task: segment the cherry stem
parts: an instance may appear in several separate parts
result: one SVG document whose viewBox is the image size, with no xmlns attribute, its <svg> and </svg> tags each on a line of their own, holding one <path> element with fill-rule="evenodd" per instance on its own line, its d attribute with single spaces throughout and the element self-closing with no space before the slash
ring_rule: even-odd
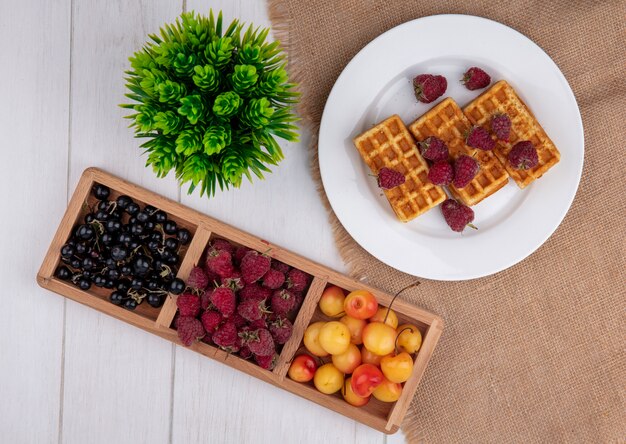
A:
<svg viewBox="0 0 626 444">
<path fill-rule="evenodd" d="M 419 286 L 421 284 L 420 280 L 415 282 L 403 288 L 396 293 L 392 299 L 387 310 L 387 312 L 383 321 L 385 324 L 389 314 L 389 313 L 394 302 L 397 297 L 403 292 L 411 288 Z"/>
<path fill-rule="evenodd" d="M 399 332 L 398 331 L 394 345 L 394 350 L 397 355 L 398 349 L 397 342 L 399 337 L 404 331 L 408 330 L 412 332 L 413 332 L 413 328 L 411 327 L 406 327 Z"/>
</svg>

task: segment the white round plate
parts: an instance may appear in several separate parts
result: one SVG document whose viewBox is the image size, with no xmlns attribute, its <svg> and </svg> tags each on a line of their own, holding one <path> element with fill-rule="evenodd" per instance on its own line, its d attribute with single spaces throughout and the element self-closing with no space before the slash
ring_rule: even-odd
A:
<svg viewBox="0 0 626 444">
<path fill-rule="evenodd" d="M 319 161 L 324 188 L 334 211 L 345 228 L 358 243 L 378 259 L 399 270 L 420 277 L 439 280 L 465 280 L 490 275 L 514 265 L 535 251 L 556 229 L 566 214 L 576 193 L 582 171 L 584 148 L 582 120 L 573 94 L 561 71 L 545 52 L 525 36 L 502 24 L 479 17 L 460 15 L 437 15 L 414 20 L 396 27 L 379 36 L 360 51 L 347 66 L 337 80 L 328 98 L 322 118 L 319 137 Z M 503 78 L 509 82 L 533 112 L 561 153 L 561 161 L 541 178 L 522 191 L 512 180 L 504 188 L 474 207 L 477 230 L 466 228 L 462 234 L 451 231 L 437 207 L 406 224 L 399 221 L 352 143 L 354 137 L 392 114 L 399 114 L 407 126 L 445 97 L 452 97 L 462 108 L 485 90 L 469 91 L 458 81 L 470 66 L 479 66 L 491 75 L 492 83 Z M 421 73 L 443 74 L 448 80 L 448 89 L 440 99 L 430 104 L 418 103 L 413 94 L 411 78 Z"/>
</svg>

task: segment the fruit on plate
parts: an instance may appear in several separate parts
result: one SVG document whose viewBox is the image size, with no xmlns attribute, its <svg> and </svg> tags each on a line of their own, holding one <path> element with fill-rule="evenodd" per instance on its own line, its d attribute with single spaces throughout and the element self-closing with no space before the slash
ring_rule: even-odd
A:
<svg viewBox="0 0 626 444">
<path fill-rule="evenodd" d="M 402 352 L 398 354 L 391 354 L 382 358 L 380 365 L 382 372 L 386 378 L 393 382 L 399 383 L 407 381 L 411 375 L 413 368 L 413 359 L 407 352 Z"/>
<path fill-rule="evenodd" d="M 359 396 L 353 391 L 352 386 L 352 382 L 351 384 L 352 377 L 350 377 L 345 380 L 342 392 L 343 399 L 350 404 L 354 406 L 359 407 L 366 405 L 370 401 L 370 396 L 363 397 Z"/>
<path fill-rule="evenodd" d="M 455 160 L 454 164 L 453 185 L 458 189 L 466 187 L 476 176 L 480 168 L 478 162 L 473 157 L 465 155 L 461 155 Z"/>
<path fill-rule="evenodd" d="M 472 223 L 474 219 L 474 211 L 469 207 L 464 205 L 453 199 L 448 199 L 441 204 L 442 213 L 446 222 L 453 231 L 458 232 L 462 232 L 468 225 L 470 228 L 477 229 Z"/>
<path fill-rule="evenodd" d="M 354 318 L 350 316 L 346 315 L 339 320 L 347 326 L 350 331 L 351 339 L 351 343 L 358 345 L 362 344 L 362 333 L 364 328 L 367 323 L 366 320 Z"/>
<path fill-rule="evenodd" d="M 420 331 L 415 325 L 411 324 L 401 324 L 397 329 L 397 336 L 396 343 L 398 350 L 406 352 L 410 354 L 416 353 L 420 349 L 422 342 L 422 336 Z"/>
<path fill-rule="evenodd" d="M 447 88 L 447 82 L 446 78 L 440 75 L 424 74 L 420 74 L 413 79 L 413 86 L 415 95 L 418 101 L 425 103 L 430 103 L 432 102 L 444 94 Z"/>
<path fill-rule="evenodd" d="M 338 354 L 333 354 L 331 359 L 333 364 L 342 372 L 346 374 L 350 374 L 360 365 L 362 360 L 361 356 L 361 352 L 358 347 L 354 344 L 349 344 L 345 352 Z"/>
<path fill-rule="evenodd" d="M 336 286 L 329 286 L 323 292 L 319 302 L 319 308 L 325 315 L 333 318 L 342 316 L 344 312 L 344 306 L 345 296 L 343 290 Z"/>
<path fill-rule="evenodd" d="M 387 355 L 393 352 L 395 347 L 396 331 L 392 326 L 379 322 L 373 322 L 366 325 L 363 332 L 363 344 L 366 349 L 375 354 L 381 356 Z"/>
<path fill-rule="evenodd" d="M 374 295 L 365 290 L 357 290 L 348 294 L 344 302 L 344 310 L 347 315 L 359 319 L 367 319 L 373 316 L 378 309 L 378 303 Z"/>
<path fill-rule="evenodd" d="M 364 397 L 370 396 L 375 389 L 381 384 L 384 378 L 383 374 L 379 368 L 371 364 L 362 364 L 356 368 L 352 374 L 351 381 L 351 385 L 352 389 L 357 396 Z"/>
<path fill-rule="evenodd" d="M 308 354 L 300 354 L 294 358 L 288 371 L 288 376 L 293 380 L 297 382 L 307 382 L 313 379 L 318 366 L 316 360 Z"/>
<path fill-rule="evenodd" d="M 324 324 L 320 329 L 318 341 L 322 348 L 331 355 L 338 355 L 344 353 L 348 348 L 350 344 L 350 331 L 346 325 L 338 321 L 332 321 Z"/>
<path fill-rule="evenodd" d="M 394 330 L 398 325 L 398 319 L 396 313 L 391 309 L 387 307 L 379 307 L 378 311 L 368 320 L 371 322 L 381 322 L 391 326 Z"/>
<path fill-rule="evenodd" d="M 507 158 L 512 168 L 520 170 L 527 170 L 536 167 L 538 163 L 538 154 L 534 145 L 529 141 L 520 141 L 514 145 L 509 153 Z"/>
<path fill-rule="evenodd" d="M 319 337 L 321 329 L 325 323 L 320 321 L 309 325 L 306 329 L 304 333 L 303 340 L 305 346 L 308 351 L 314 355 L 319 357 L 323 357 L 328 356 L 329 353 L 323 348 L 319 341 Z"/>
<path fill-rule="evenodd" d="M 383 402 L 394 402 L 398 400 L 402 392 L 402 385 L 399 383 L 395 383 L 391 381 L 384 377 L 382 383 L 372 392 L 372 396 L 379 400 Z"/>
<path fill-rule="evenodd" d="M 318 391 L 327 394 L 331 394 L 337 392 L 342 388 L 344 381 L 344 375 L 331 363 L 327 363 L 318 368 L 314 376 L 314 384 Z"/>
<path fill-rule="evenodd" d="M 491 81 L 491 78 L 485 71 L 480 68 L 476 67 L 471 67 L 465 72 L 461 81 L 465 85 L 467 89 L 472 90 L 481 89 L 487 87 Z"/>
</svg>

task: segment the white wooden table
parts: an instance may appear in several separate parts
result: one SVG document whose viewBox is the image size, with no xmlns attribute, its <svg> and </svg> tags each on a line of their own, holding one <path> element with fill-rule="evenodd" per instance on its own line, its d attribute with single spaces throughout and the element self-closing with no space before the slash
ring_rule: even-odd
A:
<svg viewBox="0 0 626 444">
<path fill-rule="evenodd" d="M 265 182 L 245 183 L 240 189 L 222 193 L 210 200 L 181 193 L 172 177 L 157 180 L 148 169 L 118 104 L 125 101 L 123 74 L 128 56 L 165 22 L 173 21 L 183 9 L 207 12 L 210 7 L 223 10 L 226 21 L 236 17 L 262 25 L 269 25 L 265 0 L 140 0 L 32 0 L 16 1 L 2 0 L 0 4 L 0 264 L 0 300 L 4 314 L 0 327 L 0 441 L 14 443 L 136 443 L 195 442 L 266 443 L 283 442 L 366 443 L 401 442 L 401 434 L 390 437 L 187 350 L 37 287 L 35 275 L 80 174 L 87 166 L 97 166 L 329 266 L 346 271 L 335 247 L 327 217 L 310 175 L 306 133 L 299 144 L 283 144 L 286 159 Z"/>
</svg>

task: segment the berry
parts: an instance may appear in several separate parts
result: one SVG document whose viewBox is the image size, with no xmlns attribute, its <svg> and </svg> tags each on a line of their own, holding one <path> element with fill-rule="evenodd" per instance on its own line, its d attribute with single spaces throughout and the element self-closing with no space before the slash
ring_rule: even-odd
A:
<svg viewBox="0 0 626 444">
<path fill-rule="evenodd" d="M 269 330 L 274 340 L 278 344 L 284 344 L 288 341 L 291 336 L 293 328 L 292 322 L 285 318 L 279 316 L 269 324 Z"/>
<path fill-rule="evenodd" d="M 191 234 L 190 234 L 189 230 L 185 229 L 186 228 L 182 228 L 178 230 L 176 235 L 178 240 L 180 241 L 181 245 L 185 245 L 188 244 L 191 238 Z"/>
<path fill-rule="evenodd" d="M 457 188 L 463 188 L 471 182 L 479 171 L 479 164 L 474 158 L 466 155 L 461 155 L 455 160 L 454 167 L 454 176 L 453 185 Z"/>
<path fill-rule="evenodd" d="M 285 280 L 285 276 L 282 272 L 275 269 L 271 269 L 264 275 L 262 285 L 270 289 L 276 289 L 280 288 L 283 284 Z"/>
<path fill-rule="evenodd" d="M 211 335 L 216 331 L 223 320 L 222 315 L 217 311 L 211 310 L 204 312 L 201 316 L 201 322 L 206 332 Z"/>
<path fill-rule="evenodd" d="M 405 176 L 401 173 L 393 169 L 385 167 L 382 167 L 378 172 L 377 178 L 378 186 L 383 189 L 391 189 L 404 184 L 406 180 Z"/>
<path fill-rule="evenodd" d="M 84 276 L 80 278 L 77 283 L 78 285 L 81 290 L 86 291 L 91 287 L 91 280 L 83 275 Z"/>
<path fill-rule="evenodd" d="M 90 240 L 95 234 L 95 232 L 93 228 L 89 225 L 80 225 L 76 231 L 76 236 L 81 239 L 86 240 Z"/>
<path fill-rule="evenodd" d="M 237 329 L 234 323 L 230 321 L 227 321 L 221 326 L 216 330 L 212 337 L 213 342 L 218 346 L 225 350 L 229 352 L 235 351 L 235 348 L 239 349 L 238 342 L 238 338 Z"/>
<path fill-rule="evenodd" d="M 512 167 L 511 168 L 525 170 L 536 167 L 538 163 L 538 153 L 531 141 L 521 141 L 514 145 L 508 155 L 508 160 Z"/>
<path fill-rule="evenodd" d="M 252 357 L 253 355 L 249 348 L 245 345 L 241 347 L 239 352 L 239 356 L 244 359 L 248 359 Z"/>
<path fill-rule="evenodd" d="M 249 299 L 241 302 L 240 303 L 237 308 L 237 313 L 246 320 L 250 322 L 256 321 L 262 318 L 268 311 L 264 300 L 258 301 L 253 299 Z"/>
<path fill-rule="evenodd" d="M 295 292 L 300 292 L 305 290 L 308 285 L 310 281 L 310 275 L 300 270 L 296 269 L 291 269 L 286 277 L 286 287 Z"/>
<path fill-rule="evenodd" d="M 467 89 L 472 90 L 480 89 L 488 86 L 491 81 L 490 76 L 486 72 L 481 69 L 477 67 L 471 67 L 465 72 L 461 81 L 463 82 Z"/>
<path fill-rule="evenodd" d="M 259 329 L 263 329 L 267 328 L 266 318 L 262 318 L 260 319 L 249 323 L 249 328 L 253 330 Z"/>
<path fill-rule="evenodd" d="M 200 290 L 204 290 L 207 286 L 209 282 L 208 277 L 201 267 L 196 266 L 192 268 L 192 269 L 186 282 L 188 286 L 194 289 Z"/>
<path fill-rule="evenodd" d="M 233 273 L 234 269 L 231 255 L 228 251 L 211 248 L 207 254 L 206 263 L 206 267 L 207 269 L 221 277 L 229 276 Z"/>
<path fill-rule="evenodd" d="M 232 317 L 230 319 L 235 325 L 238 329 L 246 325 L 247 325 L 247 320 L 244 318 L 238 313 L 234 313 Z"/>
<path fill-rule="evenodd" d="M 495 135 L 499 140 L 508 141 L 510 133 L 511 127 L 511 121 L 508 115 L 504 114 L 494 114 L 491 119 L 491 129 Z"/>
<path fill-rule="evenodd" d="M 442 160 L 434 163 L 430 168 L 428 175 L 429 180 L 436 185 L 447 185 L 451 183 L 454 177 L 454 172 L 452 167 L 446 160 Z"/>
<path fill-rule="evenodd" d="M 175 252 L 177 251 L 179 246 L 179 242 L 176 238 L 172 237 L 168 237 L 164 242 L 164 247 L 169 250 Z"/>
<path fill-rule="evenodd" d="M 258 329 L 254 331 L 246 334 L 244 342 L 253 354 L 259 356 L 264 356 L 273 355 L 275 352 L 275 344 L 271 334 L 268 329 Z"/>
<path fill-rule="evenodd" d="M 115 291 L 110 294 L 109 298 L 110 302 L 116 305 L 121 305 L 124 299 L 124 294 L 118 291 Z"/>
<path fill-rule="evenodd" d="M 230 256 L 234 255 L 235 251 L 235 246 L 228 241 L 224 239 L 219 238 L 215 238 L 212 242 L 211 244 L 214 249 L 221 250 L 229 252 L 232 255 Z"/>
<path fill-rule="evenodd" d="M 180 294 L 184 291 L 185 287 L 185 283 L 180 279 L 179 278 L 175 278 L 170 282 L 169 287 L 169 292 L 176 295 Z"/>
<path fill-rule="evenodd" d="M 248 252 L 253 250 L 243 246 L 240 246 L 235 250 L 234 259 L 237 263 L 240 263 L 243 258 Z"/>
<path fill-rule="evenodd" d="M 483 150 L 492 150 L 495 146 L 495 142 L 486 130 L 482 126 L 474 125 L 470 130 L 468 134 L 466 139 L 466 143 L 469 147 L 476 148 Z"/>
<path fill-rule="evenodd" d="M 431 136 L 420 142 L 419 141 L 418 146 L 423 157 L 434 162 L 442 160 L 448 160 L 449 155 L 449 151 L 447 146 L 444 141 L 434 136 Z"/>
<path fill-rule="evenodd" d="M 110 189 L 107 187 L 103 185 L 99 184 L 95 184 L 92 188 L 92 192 L 96 198 L 100 200 L 104 200 L 107 199 L 110 193 Z"/>
<path fill-rule="evenodd" d="M 217 310 L 221 312 L 226 318 L 234 314 L 236 307 L 236 298 L 235 294 L 232 289 L 225 287 L 216 287 L 211 294 L 210 299 L 211 303 L 215 306 Z"/>
<path fill-rule="evenodd" d="M 278 358 L 278 356 L 275 352 L 273 355 L 267 356 L 261 356 L 255 355 L 255 360 L 260 367 L 267 370 L 272 370 L 275 366 L 277 362 Z"/>
<path fill-rule="evenodd" d="M 244 287 L 244 283 L 241 276 L 241 272 L 234 270 L 232 274 L 228 276 L 221 278 L 221 285 L 232 289 L 235 291 L 242 289 Z"/>
<path fill-rule="evenodd" d="M 288 273 L 291 268 L 290 266 L 282 262 L 278 261 L 274 259 L 271 263 L 271 267 L 283 273 L 284 274 Z"/>
<path fill-rule="evenodd" d="M 151 266 L 151 260 L 147 257 L 143 255 L 136 255 L 133 264 L 133 269 L 137 275 L 142 276 L 146 274 L 149 270 Z"/>
<path fill-rule="evenodd" d="M 259 301 L 266 300 L 270 297 L 272 293 L 270 289 L 261 286 L 255 283 L 244 286 L 246 287 L 240 290 L 239 295 L 242 301 L 248 300 L 249 299 Z"/>
<path fill-rule="evenodd" d="M 200 298 L 196 295 L 189 293 L 184 293 L 179 296 L 176 300 L 176 304 L 180 312 L 181 316 L 191 316 L 195 317 L 199 314 L 201 306 Z"/>
<path fill-rule="evenodd" d="M 61 248 L 61 256 L 64 258 L 70 258 L 74 255 L 75 251 L 74 245 L 66 244 Z"/>
<path fill-rule="evenodd" d="M 191 346 L 196 341 L 204 337 L 206 333 L 202 324 L 199 320 L 191 316 L 179 316 L 176 322 L 178 336 L 184 346 Z"/>
<path fill-rule="evenodd" d="M 117 203 L 117 207 L 123 210 L 126 209 L 129 204 L 133 202 L 131 198 L 126 195 L 122 195 L 117 198 L 116 203 Z"/>
<path fill-rule="evenodd" d="M 460 203 L 453 199 L 448 199 L 441 204 L 442 212 L 445 220 L 452 230 L 456 232 L 462 232 L 466 226 L 476 229 L 476 227 L 470 223 L 474 220 L 474 213 L 472 209 Z"/>
<path fill-rule="evenodd" d="M 296 301 L 293 293 L 290 290 L 285 289 L 281 290 L 278 290 L 273 293 L 271 299 L 271 306 L 272 312 L 278 315 L 285 315 L 295 307 Z"/>
<path fill-rule="evenodd" d="M 243 281 L 247 284 L 255 282 L 264 276 L 270 268 L 271 259 L 268 256 L 260 254 L 256 251 L 248 251 L 241 261 L 241 272 Z"/>
<path fill-rule="evenodd" d="M 72 274 L 69 269 L 65 266 L 60 266 L 56 269 L 55 274 L 55 276 L 60 279 L 63 280 L 68 280 L 71 278 Z"/>
<path fill-rule="evenodd" d="M 298 292 L 297 291 L 294 295 L 295 300 L 294 307 L 292 310 L 292 312 L 296 312 L 301 306 L 303 302 L 304 298 L 303 294 Z"/>
<path fill-rule="evenodd" d="M 161 224 L 167 221 L 167 215 L 164 211 L 160 210 L 157 210 L 153 212 L 153 215 L 154 219 L 157 223 L 161 223 Z M 148 206 L 144 209 L 148 210 Z"/>
<path fill-rule="evenodd" d="M 176 222 L 175 222 L 171 220 L 167 220 L 162 226 L 165 233 L 172 235 L 177 234 L 178 228 Z"/>
<path fill-rule="evenodd" d="M 423 103 L 431 103 L 445 93 L 447 86 L 447 80 L 442 75 L 423 74 L 416 76 L 413 80 L 413 87 L 417 100 Z"/>
<path fill-rule="evenodd" d="M 202 310 L 206 310 L 208 309 L 211 302 L 210 300 L 213 290 L 208 290 L 201 294 L 201 306 Z"/>
<path fill-rule="evenodd" d="M 123 302 L 123 308 L 130 310 L 134 310 L 137 306 L 138 304 L 136 300 L 131 298 L 128 299 Z"/>
<path fill-rule="evenodd" d="M 160 307 L 163 303 L 163 299 L 162 295 L 158 294 L 150 293 L 152 294 L 148 294 L 147 299 L 148 304 L 153 307 L 156 308 Z"/>
</svg>

